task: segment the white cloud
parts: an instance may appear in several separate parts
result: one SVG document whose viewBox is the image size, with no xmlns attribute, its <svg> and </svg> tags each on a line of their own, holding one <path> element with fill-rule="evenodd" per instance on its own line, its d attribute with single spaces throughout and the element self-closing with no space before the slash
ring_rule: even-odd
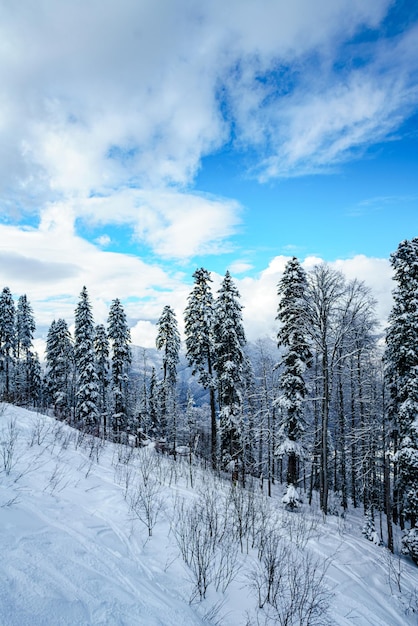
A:
<svg viewBox="0 0 418 626">
<path fill-rule="evenodd" d="M 186 259 L 196 255 L 209 254 L 218 254 L 229 249 L 228 238 L 235 232 L 240 221 L 241 208 L 236 201 L 213 198 L 208 196 L 169 190 L 143 190 L 131 188 L 120 190 L 108 196 L 94 197 L 67 203 L 68 212 L 74 212 L 77 217 L 93 224 L 128 224 L 132 227 L 134 238 L 150 247 L 154 253 L 163 258 Z"/>
<path fill-rule="evenodd" d="M 257 171 L 265 177 L 297 175 L 333 165 L 357 148 L 382 139 L 403 121 L 417 101 L 416 28 L 400 34 L 396 39 L 368 47 L 357 68 L 346 63 L 342 74 L 334 74 L 335 63 L 346 61 L 343 44 L 363 27 L 377 28 L 386 12 L 391 0 L 331 0 L 280 2 L 273 0 L 215 0 L 205 3 L 198 0 L 99 0 L 64 2 L 22 0 L 3 4 L 0 26 L 0 187 L 2 213 L 12 217 L 29 210 L 39 213 L 40 225 L 29 229 L 0 225 L 1 256 L 0 281 L 9 285 L 15 294 L 27 293 L 34 306 L 40 326 L 58 316 L 71 317 L 80 289 L 85 283 L 93 299 L 98 322 L 105 320 L 110 297 L 124 298 L 137 337 L 144 337 L 167 302 L 181 315 L 188 294 L 184 276 L 133 256 L 102 250 L 113 236 L 111 225 L 128 226 L 137 243 L 161 259 L 183 261 L 197 255 L 218 254 L 232 250 L 231 238 L 240 227 L 241 208 L 235 201 L 198 194 L 192 187 L 203 157 L 223 147 L 250 146 L 265 159 Z M 274 333 L 276 306 L 276 286 L 287 257 L 276 257 L 257 279 L 242 278 L 239 283 L 245 305 L 244 314 L 250 337 Z M 344 271 L 363 273 L 386 303 L 386 265 L 358 258 L 340 263 Z M 77 236 L 76 223 L 93 226 L 98 247 Z M 243 259 L 231 267 L 237 274 L 248 268 Z M 377 285 L 373 267 L 382 272 L 382 285 Z M 306 268 L 320 260 L 312 257 L 304 262 Z"/>
<path fill-rule="evenodd" d="M 393 116 L 403 117 L 405 101 L 415 98 L 410 89 L 410 67 L 416 68 L 412 33 L 401 38 L 396 46 L 379 47 L 379 55 L 362 71 L 350 71 L 344 84 L 336 82 L 330 68 L 339 55 L 339 45 L 362 27 L 377 27 L 389 5 L 389 0 L 377 0 L 373 3 L 356 0 L 297 0 L 291 4 L 269 0 L 240 0 L 205 2 L 182 0 L 168 3 L 164 0 L 93 0 L 89 2 L 56 3 L 51 0 L 42 0 L 35 5 L 29 0 L 3 6 L 0 30 L 0 79 L 2 86 L 0 105 L 0 189 L 26 199 L 42 190 L 88 197 L 90 191 L 109 190 L 134 182 L 141 187 L 191 184 L 202 157 L 229 141 L 230 123 L 234 122 L 237 140 L 255 144 L 267 142 L 268 176 L 306 167 L 306 159 L 321 165 L 356 145 L 388 131 Z M 322 79 L 306 81 L 306 75 L 313 76 L 312 53 L 320 62 L 317 73 Z M 227 97 L 227 114 L 222 108 Z M 311 120 L 308 133 L 305 120 Z"/>
<path fill-rule="evenodd" d="M 382 327 L 386 325 L 387 320 L 393 304 L 392 293 L 395 285 L 392 280 L 393 272 L 389 260 L 370 257 L 363 255 L 357 255 L 350 259 L 340 260 L 335 261 L 332 265 L 338 270 L 342 272 L 349 280 L 358 279 L 363 281 L 371 290 L 372 294 L 376 301 L 376 313 Z"/>
<path fill-rule="evenodd" d="M 242 274 L 249 271 L 249 270 L 253 269 L 253 265 L 247 261 L 245 260 L 237 260 L 230 264 L 228 268 L 232 275 L 233 274 Z"/>
<path fill-rule="evenodd" d="M 278 256 L 272 259 L 268 267 L 255 278 L 235 279 L 240 293 L 243 306 L 243 318 L 248 339 L 252 341 L 266 336 L 274 339 L 278 329 L 276 319 L 278 302 L 277 287 L 287 262 L 292 257 Z M 383 329 L 385 325 L 392 306 L 392 271 L 388 260 L 357 255 L 352 258 L 333 261 L 330 265 L 345 275 L 348 280 L 357 279 L 363 281 L 370 288 L 372 296 L 376 299 L 376 315 Z M 310 256 L 300 261 L 306 272 L 312 270 L 314 266 L 323 262 L 322 258 Z"/>
<path fill-rule="evenodd" d="M 155 348 L 155 342 L 157 334 L 157 326 L 149 321 L 139 320 L 131 329 L 131 337 L 133 345 L 140 346 L 144 348 Z"/>
<path fill-rule="evenodd" d="M 52 319 L 59 317 L 71 318 L 82 286 L 86 285 L 95 304 L 98 321 L 105 322 L 109 301 L 115 297 L 147 302 L 152 300 L 154 308 L 164 301 L 177 287 L 182 288 L 178 275 L 165 273 L 162 268 L 143 261 L 137 257 L 102 250 L 75 235 L 72 220 L 62 221 L 60 212 L 55 206 L 41 224 L 39 229 L 23 230 L 13 226 L 0 225 L 0 239 L 3 243 L 2 248 L 3 262 L 0 266 L 0 284 L 9 286 L 15 295 L 26 293 L 37 313 L 37 319 L 40 326 L 49 325 Z M 142 306 L 138 304 L 133 316 L 140 317 Z"/>
</svg>

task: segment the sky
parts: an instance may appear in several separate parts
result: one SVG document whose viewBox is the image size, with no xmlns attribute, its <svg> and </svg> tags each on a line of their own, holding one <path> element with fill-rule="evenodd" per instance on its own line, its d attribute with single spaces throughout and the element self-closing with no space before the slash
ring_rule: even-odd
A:
<svg viewBox="0 0 418 626">
<path fill-rule="evenodd" d="M 52 320 L 63 316 L 71 326 L 80 291 L 85 284 L 91 297 L 96 323 L 105 322 L 112 298 L 122 299 L 136 345 L 155 346 L 155 323 L 167 303 L 175 309 L 180 324 L 197 266 L 211 270 L 215 295 L 225 271 L 230 270 L 241 295 L 245 328 L 249 340 L 276 334 L 277 284 L 289 257 L 297 256 L 306 269 L 325 260 L 349 277 L 366 281 L 377 301 L 377 316 L 384 322 L 390 310 L 392 285 L 389 257 L 400 241 L 418 236 L 418 4 L 412 0 L 295 0 L 291 3 L 278 0 L 90 0 L 0 0 L 0 287 L 8 286 L 16 298 L 26 292 L 36 317 L 38 338 L 44 337 Z"/>
</svg>

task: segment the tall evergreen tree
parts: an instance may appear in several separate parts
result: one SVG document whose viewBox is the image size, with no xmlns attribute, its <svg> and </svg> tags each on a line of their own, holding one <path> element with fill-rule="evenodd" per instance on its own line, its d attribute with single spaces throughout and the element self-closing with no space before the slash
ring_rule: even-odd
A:
<svg viewBox="0 0 418 626">
<path fill-rule="evenodd" d="M 103 437 L 107 437 L 108 398 L 109 376 L 109 359 L 110 349 L 109 342 L 105 326 L 101 323 L 95 327 L 94 348 L 96 360 L 96 368 L 98 380 L 98 386 L 99 396 L 98 403 L 99 415 L 101 416 Z"/>
<path fill-rule="evenodd" d="M 46 345 L 46 361 L 47 371 L 46 378 L 47 390 L 50 400 L 53 403 L 55 415 L 62 417 L 70 417 L 74 401 L 73 394 L 74 352 L 71 335 L 66 322 L 64 319 L 53 320 L 48 331 Z"/>
<path fill-rule="evenodd" d="M 84 286 L 80 294 L 80 298 L 75 313 L 74 350 L 74 357 L 76 372 L 76 418 L 81 428 L 85 429 L 89 432 L 93 432 L 97 431 L 99 416 L 98 405 L 99 401 L 98 392 L 98 378 L 95 365 L 94 338 L 94 327 L 92 311 L 86 287 Z"/>
<path fill-rule="evenodd" d="M 216 359 L 215 368 L 217 373 L 220 410 L 220 428 L 221 460 L 224 466 L 232 461 L 242 465 L 243 452 L 242 425 L 243 392 L 245 385 L 245 372 L 247 368 L 247 361 L 244 351 L 246 340 L 242 320 L 242 308 L 239 300 L 240 296 L 228 270 L 220 287 L 215 305 L 214 335 L 215 341 Z"/>
<path fill-rule="evenodd" d="M 15 307 L 12 295 L 8 287 L 5 286 L 0 296 L 0 361 L 3 377 L 1 393 L 6 401 L 12 400 L 12 372 L 14 361 L 13 357 L 15 348 L 16 337 L 15 330 Z"/>
<path fill-rule="evenodd" d="M 176 413 L 175 390 L 177 379 L 177 365 L 179 361 L 180 342 L 180 338 L 176 316 L 174 310 L 168 305 L 166 305 L 157 323 L 158 333 L 157 332 L 156 345 L 157 349 L 162 351 L 163 355 L 163 369 L 162 404 L 161 426 L 163 430 L 162 435 L 170 434 L 164 431 L 170 428 L 175 452 L 176 438 Z M 168 424 L 168 419 L 169 413 L 171 418 L 171 425 Z"/>
<path fill-rule="evenodd" d="M 303 401 L 306 395 L 305 370 L 310 364 L 312 357 L 306 334 L 306 300 L 307 282 L 306 275 L 297 258 L 293 257 L 287 264 L 278 286 L 280 299 L 277 318 L 281 324 L 277 337 L 278 347 L 283 347 L 285 351 L 282 360 L 283 369 L 279 382 L 281 394 L 278 399 L 277 403 L 281 410 L 281 419 L 279 423 L 279 445 L 276 451 L 280 456 L 288 454 L 287 483 L 292 486 L 292 494 L 294 494 L 298 478 L 298 460 L 301 455 L 301 438 L 304 430 L 303 411 Z"/>
<path fill-rule="evenodd" d="M 390 393 L 389 416 L 392 421 L 394 434 L 398 440 L 396 444 L 397 450 L 396 456 L 399 474 L 399 496 L 402 513 L 411 525 L 403 539 L 404 551 L 410 554 L 418 565 L 418 391 L 418 237 L 400 243 L 396 252 L 391 255 L 391 261 L 397 286 L 393 293 L 394 303 L 390 317 L 386 339 L 387 343 L 386 358 L 387 367 L 386 374 Z"/>
<path fill-rule="evenodd" d="M 35 375 L 34 364 L 38 358 L 31 351 L 33 343 L 33 337 L 36 326 L 31 305 L 28 301 L 26 295 L 19 296 L 16 312 L 16 346 L 15 350 L 17 362 L 16 367 L 16 398 L 18 402 L 25 402 L 32 399 L 34 382 L 33 375 Z"/>
<path fill-rule="evenodd" d="M 19 296 L 16 313 L 16 355 L 18 359 L 25 357 L 32 346 L 34 333 L 36 328 L 32 307 L 28 301 L 26 295 Z"/>
<path fill-rule="evenodd" d="M 109 313 L 108 320 L 108 336 L 110 341 L 112 353 L 112 376 L 114 403 L 114 412 L 112 418 L 112 423 L 113 433 L 115 441 L 120 441 L 121 433 L 127 426 L 128 420 L 128 395 L 127 391 L 129 367 L 131 363 L 131 358 L 130 341 L 131 343 L 130 331 L 127 322 L 126 315 L 120 300 L 117 298 L 112 301 Z"/>
<path fill-rule="evenodd" d="M 210 274 L 204 267 L 195 271 L 193 275 L 195 282 L 194 287 L 188 298 L 188 304 L 185 310 L 186 355 L 193 374 L 198 374 L 199 383 L 205 388 L 209 390 L 211 417 L 211 456 L 213 470 L 217 465 L 217 428 L 215 394 L 216 384 L 214 367 L 215 363 L 215 350 L 213 330 L 214 320 L 214 300 L 209 283 L 211 282 Z"/>
</svg>

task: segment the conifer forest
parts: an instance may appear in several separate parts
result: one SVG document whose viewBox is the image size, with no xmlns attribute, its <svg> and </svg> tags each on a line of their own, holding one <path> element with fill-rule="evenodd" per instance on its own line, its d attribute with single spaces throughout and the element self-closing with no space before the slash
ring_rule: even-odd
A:
<svg viewBox="0 0 418 626">
<path fill-rule="evenodd" d="M 0 389 L 2 402 L 38 409 L 88 434 L 137 448 L 152 440 L 160 454 L 193 458 L 242 485 L 255 480 L 269 497 L 275 484 L 288 486 L 283 501 L 290 511 L 317 497 L 323 515 L 342 514 L 351 508 L 364 512 L 364 533 L 372 542 L 384 524 L 388 550 L 393 551 L 394 528 L 402 532 L 402 551 L 418 565 L 418 238 L 402 241 L 390 257 L 393 271 L 393 307 L 385 329 L 379 327 L 370 290 L 359 280 L 349 280 L 324 262 L 306 273 L 296 256 L 289 260 L 277 287 L 277 335 L 273 341 L 263 338 L 250 345 L 246 339 L 239 293 L 228 270 L 215 294 L 209 270 L 197 268 L 184 313 L 184 341 L 181 337 L 175 310 L 167 303 L 157 321 L 155 351 L 133 346 L 122 302 L 116 297 L 111 304 L 106 325 L 94 322 L 87 286 L 82 287 L 73 320 L 53 319 L 47 334 L 45 360 L 35 353 L 33 346 L 36 323 L 33 310 L 25 294 L 17 298 L 6 285 L 0 295 Z M 74 323 L 73 336 L 68 328 Z"/>
</svg>

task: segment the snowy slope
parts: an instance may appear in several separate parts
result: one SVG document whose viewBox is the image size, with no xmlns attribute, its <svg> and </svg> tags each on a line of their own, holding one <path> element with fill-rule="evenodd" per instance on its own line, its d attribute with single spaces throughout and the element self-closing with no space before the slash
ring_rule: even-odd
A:
<svg viewBox="0 0 418 626">
<path fill-rule="evenodd" d="M 0 416 L 0 626 L 115 625 L 171 626 L 209 624 L 238 626 L 255 623 L 257 611 L 262 625 L 266 614 L 257 610 L 257 597 L 249 581 L 256 562 L 255 550 L 249 549 L 249 555 L 235 547 L 236 561 L 230 585 L 209 584 L 206 599 L 200 602 L 195 592 L 195 579 L 181 558 L 173 522 L 179 502 L 194 503 L 197 493 L 212 479 L 202 470 L 194 469 L 192 475 L 186 462 L 175 463 L 158 455 L 158 464 L 154 464 L 155 450 L 132 451 L 110 444 L 103 446 L 50 418 L 7 405 Z M 384 548 L 373 545 L 361 536 L 361 518 L 353 515 L 344 520 L 337 517 L 322 518 L 305 513 L 310 531 L 303 533 L 300 529 L 301 512 L 283 518 L 283 529 L 295 550 L 306 549 L 321 559 L 330 558 L 324 581 L 331 594 L 328 623 L 342 625 L 400 626 L 418 623 L 417 610 L 418 569 L 405 559 L 391 559 Z M 151 478 L 143 473 L 149 458 L 159 480 L 152 482 L 152 501 L 155 511 L 150 538 L 141 508 L 134 506 L 137 483 Z M 227 499 L 231 486 L 217 481 L 218 500 Z M 278 493 L 273 502 L 274 508 L 282 514 Z"/>
</svg>

